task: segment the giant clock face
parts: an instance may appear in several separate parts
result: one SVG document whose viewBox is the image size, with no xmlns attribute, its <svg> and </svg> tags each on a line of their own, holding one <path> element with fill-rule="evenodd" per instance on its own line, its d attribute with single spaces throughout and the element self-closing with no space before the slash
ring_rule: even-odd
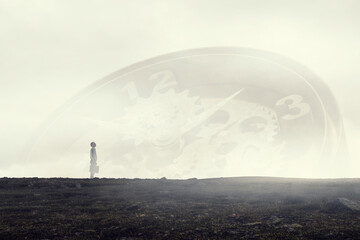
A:
<svg viewBox="0 0 360 240">
<path fill-rule="evenodd" d="M 296 171 L 299 166 L 306 167 L 308 176 L 315 175 L 324 164 L 334 164 L 342 139 L 342 126 L 335 100 L 326 86 L 308 70 L 295 62 L 271 53 L 251 49 L 237 48 L 208 48 L 181 52 L 154 58 L 119 71 L 95 83 L 67 103 L 43 127 L 30 150 L 30 159 L 38 158 L 55 159 L 66 164 L 72 164 L 76 161 L 88 162 L 86 157 L 88 142 L 97 141 L 101 175 L 109 177 L 160 177 L 165 176 L 170 178 L 207 177 L 220 177 L 250 175 L 297 176 Z"/>
</svg>

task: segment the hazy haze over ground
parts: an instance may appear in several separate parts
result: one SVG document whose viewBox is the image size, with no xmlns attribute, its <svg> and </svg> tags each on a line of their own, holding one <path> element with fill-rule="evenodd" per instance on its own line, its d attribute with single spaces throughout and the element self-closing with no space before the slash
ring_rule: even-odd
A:
<svg viewBox="0 0 360 240">
<path fill-rule="evenodd" d="M 360 1 L 331 0 L 317 1 L 239 1 L 235 0 L 215 1 L 91 1 L 12 1 L 0 0 L 0 34 L 1 38 L 0 51 L 0 123 L 1 127 L 0 176 L 33 176 L 37 171 L 40 176 L 57 176 L 84 177 L 88 175 L 88 158 L 78 160 L 83 172 L 70 171 L 50 162 L 42 165 L 42 169 L 36 169 L 36 163 L 23 163 L 24 159 L 20 157 L 26 143 L 52 112 L 68 99 L 97 80 L 117 70 L 136 62 L 162 54 L 192 48 L 215 46 L 235 46 L 261 49 L 281 54 L 302 63 L 318 75 L 332 90 L 339 104 L 343 117 L 351 158 L 352 170 L 347 177 L 360 177 L 359 149 L 360 125 L 360 96 L 358 92 L 360 88 L 360 45 L 360 29 Z M 85 156 L 90 149 L 84 146 Z"/>
</svg>

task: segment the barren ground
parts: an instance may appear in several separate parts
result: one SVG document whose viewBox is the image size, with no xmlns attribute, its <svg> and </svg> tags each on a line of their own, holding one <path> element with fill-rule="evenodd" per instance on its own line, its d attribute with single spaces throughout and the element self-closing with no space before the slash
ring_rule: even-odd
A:
<svg viewBox="0 0 360 240">
<path fill-rule="evenodd" d="M 249 177 L 244 178 L 194 179 L 185 180 L 147 179 L 71 179 L 55 178 L 51 179 L 31 178 L 0 178 L 0 239 L 164 239 L 360 239 L 360 206 L 357 201 L 360 200 L 360 179 L 319 180 Z"/>
</svg>

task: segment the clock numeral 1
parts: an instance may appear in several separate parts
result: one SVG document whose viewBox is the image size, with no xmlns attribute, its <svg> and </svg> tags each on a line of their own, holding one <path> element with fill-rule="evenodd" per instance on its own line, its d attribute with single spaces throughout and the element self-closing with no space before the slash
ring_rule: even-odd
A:
<svg viewBox="0 0 360 240">
<path fill-rule="evenodd" d="M 136 100 L 139 96 L 138 91 L 134 83 L 135 82 L 130 82 L 125 85 L 125 86 L 122 90 L 126 91 L 128 95 L 130 100 Z"/>
</svg>

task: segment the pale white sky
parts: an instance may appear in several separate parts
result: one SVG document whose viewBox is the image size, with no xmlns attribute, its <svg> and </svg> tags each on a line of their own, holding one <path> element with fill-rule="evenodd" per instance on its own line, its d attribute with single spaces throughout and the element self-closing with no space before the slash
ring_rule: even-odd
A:
<svg viewBox="0 0 360 240">
<path fill-rule="evenodd" d="M 352 171 L 347 177 L 360 177 L 359 149 L 360 125 L 360 96 L 358 92 L 360 88 L 360 1 L 342 0 L 271 0 L 181 0 L 177 1 L 155 0 L 108 1 L 82 0 L 0 0 L 0 138 L 1 142 L 0 159 L 1 166 L 0 176 L 28 176 L 33 174 L 32 163 L 24 163 L 21 155 L 26 143 L 51 113 L 72 96 L 102 77 L 133 63 L 162 54 L 192 48 L 216 46 L 228 46 L 249 47 L 271 51 L 291 58 L 308 67 L 327 83 L 337 98 L 343 117 L 352 160 Z M 78 174 L 58 171 L 59 176 L 82 176 L 88 172 Z M 39 175 L 46 176 L 47 168 L 60 168 L 48 163 Z M 57 175 L 52 170 L 50 174 Z"/>
</svg>

